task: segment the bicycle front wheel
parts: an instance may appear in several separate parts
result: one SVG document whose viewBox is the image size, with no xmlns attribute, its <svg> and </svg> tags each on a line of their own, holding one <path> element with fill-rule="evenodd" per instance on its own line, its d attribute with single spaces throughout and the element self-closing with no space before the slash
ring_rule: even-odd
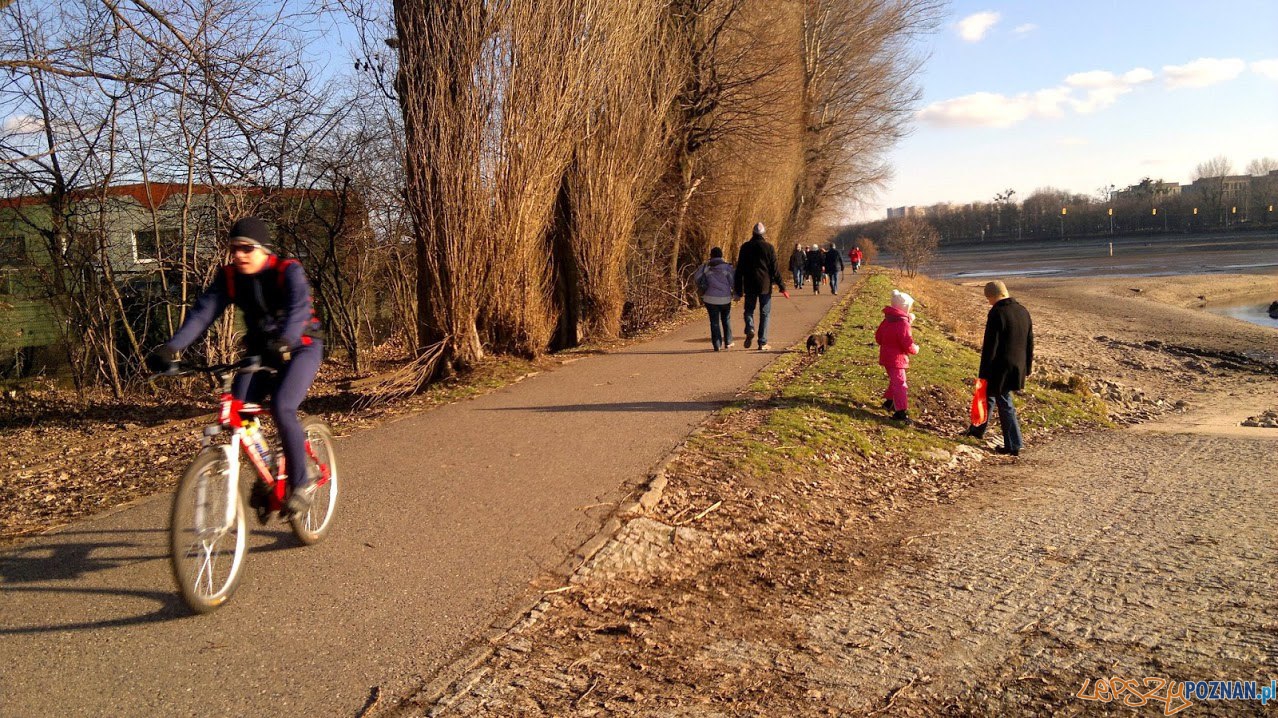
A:
<svg viewBox="0 0 1278 718">
<path fill-rule="evenodd" d="M 331 431 L 324 422 L 314 417 L 307 417 L 301 422 L 306 436 L 308 474 L 316 483 L 316 489 L 310 509 L 305 514 L 293 514 L 289 518 L 294 533 L 303 544 L 315 544 L 324 538 L 331 526 L 338 499 L 339 475 Z"/>
<path fill-rule="evenodd" d="M 192 611 L 203 614 L 219 608 L 234 594 L 240 580 L 248 539 L 245 510 L 238 485 L 238 477 L 231 476 L 224 454 L 219 449 L 206 449 L 199 454 L 186 471 L 177 488 L 171 514 L 170 532 L 172 572 L 183 598 Z"/>
</svg>

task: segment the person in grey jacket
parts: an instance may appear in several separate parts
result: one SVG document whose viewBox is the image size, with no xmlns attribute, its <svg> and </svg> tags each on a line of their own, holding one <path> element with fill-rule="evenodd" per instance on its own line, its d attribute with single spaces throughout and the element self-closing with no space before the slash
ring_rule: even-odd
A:
<svg viewBox="0 0 1278 718">
<path fill-rule="evenodd" d="M 713 352 L 734 347 L 730 316 L 735 271 L 733 266 L 723 259 L 722 248 L 716 247 L 711 250 L 710 259 L 699 267 L 694 274 L 693 279 L 699 290 L 703 290 L 701 298 L 709 315 Z"/>
</svg>

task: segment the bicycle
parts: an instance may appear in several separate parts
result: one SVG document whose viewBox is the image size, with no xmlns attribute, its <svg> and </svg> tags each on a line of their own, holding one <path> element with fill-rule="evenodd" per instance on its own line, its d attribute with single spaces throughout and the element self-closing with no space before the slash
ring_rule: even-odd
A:
<svg viewBox="0 0 1278 718">
<path fill-rule="evenodd" d="M 301 422 L 306 435 L 307 471 L 313 474 L 317 486 L 312 504 L 305 514 L 291 514 L 285 509 L 288 496 L 287 466 L 281 448 L 269 446 L 257 417 L 267 409 L 264 405 L 238 401 L 230 392 L 237 375 L 276 371 L 262 365 L 256 356 L 235 363 L 210 366 L 179 366 L 151 378 L 207 373 L 217 376 L 221 382 L 219 422 L 202 429 L 201 449 L 180 480 L 175 493 L 170 519 L 171 568 L 183 599 L 192 610 L 203 615 L 221 607 L 232 597 L 241 579 L 248 534 L 240 457 L 246 456 L 256 475 L 248 495 L 260 523 L 265 524 L 275 512 L 288 520 L 296 537 L 306 546 L 322 541 L 331 526 L 338 495 L 338 472 L 331 431 L 322 420 L 306 416 Z M 214 444 L 214 438 L 229 433 L 228 442 Z"/>
</svg>

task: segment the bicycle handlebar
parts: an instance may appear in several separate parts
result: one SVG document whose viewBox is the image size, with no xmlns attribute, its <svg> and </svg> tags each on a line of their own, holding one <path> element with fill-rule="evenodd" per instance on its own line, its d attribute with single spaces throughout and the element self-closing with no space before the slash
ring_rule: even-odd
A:
<svg viewBox="0 0 1278 718">
<path fill-rule="evenodd" d="M 172 377 L 203 373 L 213 374 L 223 376 L 230 374 L 251 374 L 261 372 L 277 373 L 276 369 L 262 365 L 260 356 L 248 356 L 237 362 L 215 365 L 183 365 L 179 362 L 175 362 L 168 371 L 153 374 L 148 377 L 147 382 L 153 382 L 160 377 Z"/>
</svg>

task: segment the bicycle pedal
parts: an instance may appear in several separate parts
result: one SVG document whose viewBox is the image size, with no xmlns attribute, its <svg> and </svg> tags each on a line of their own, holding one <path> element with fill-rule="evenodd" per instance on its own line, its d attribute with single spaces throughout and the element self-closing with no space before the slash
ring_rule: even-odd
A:
<svg viewBox="0 0 1278 718">
<path fill-rule="evenodd" d="M 269 522 L 271 513 L 272 513 L 268 507 L 264 506 L 255 506 L 254 509 L 259 525 L 265 525 Z"/>
</svg>

